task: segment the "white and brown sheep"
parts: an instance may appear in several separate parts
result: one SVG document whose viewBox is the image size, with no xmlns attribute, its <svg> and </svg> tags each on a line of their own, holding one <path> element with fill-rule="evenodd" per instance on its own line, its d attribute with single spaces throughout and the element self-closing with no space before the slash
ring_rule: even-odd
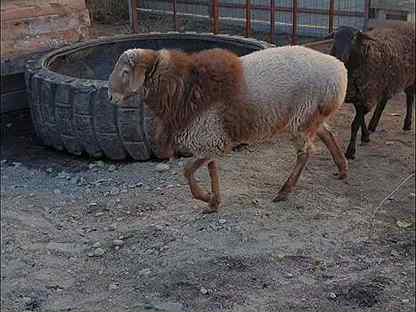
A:
<svg viewBox="0 0 416 312">
<path fill-rule="evenodd" d="M 271 48 L 240 57 L 223 49 L 213 49 L 191 54 L 170 50 L 157 51 L 142 49 L 128 50 L 121 55 L 109 79 L 109 97 L 114 104 L 122 105 L 131 96 L 140 95 L 146 105 L 157 118 L 159 126 L 159 142 L 166 154 L 171 155 L 175 147 L 181 146 L 192 152 L 194 158 L 186 164 L 184 172 L 194 198 L 209 203 L 209 208 L 203 212 L 216 212 L 220 202 L 220 192 L 218 172 L 217 157 L 228 152 L 238 143 L 262 142 L 271 138 L 284 130 L 288 130 L 297 153 L 297 159 L 294 169 L 274 200 L 278 201 L 285 200 L 294 187 L 309 157 L 312 143 L 316 135 L 320 138 L 329 150 L 338 168 L 340 178 L 345 178 L 347 174 L 347 162 L 334 137 L 324 123 L 344 102 L 347 86 L 347 71 L 343 63 L 331 56 L 300 46 Z M 207 193 L 200 188 L 194 176 L 195 172 L 204 165 L 208 165 L 212 193 Z"/>
<path fill-rule="evenodd" d="M 354 159 L 356 150 L 356 140 L 358 131 L 361 127 L 361 140 L 363 144 L 370 142 L 369 131 L 375 131 L 383 111 L 389 99 L 401 91 L 405 91 L 407 99 L 407 111 L 402 130 L 411 130 L 412 110 L 414 103 L 416 81 L 415 76 L 415 25 L 407 22 L 394 22 L 390 21 L 380 25 L 368 32 L 364 33 L 355 28 L 343 26 L 326 38 L 334 38 L 334 43 L 331 50 L 331 54 L 344 62 L 348 70 L 348 85 L 346 101 L 354 104 L 356 112 L 355 117 L 351 125 L 351 137 L 346 153 L 347 158 Z M 375 107 L 376 108 L 367 128 L 364 116 Z"/>
</svg>

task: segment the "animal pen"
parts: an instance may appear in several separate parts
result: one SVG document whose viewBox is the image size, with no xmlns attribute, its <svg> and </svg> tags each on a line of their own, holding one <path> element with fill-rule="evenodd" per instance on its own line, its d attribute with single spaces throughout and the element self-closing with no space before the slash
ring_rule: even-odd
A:
<svg viewBox="0 0 416 312">
<path fill-rule="evenodd" d="M 247 37 L 255 37 L 259 34 L 264 34 L 263 38 L 272 43 L 279 45 L 291 43 L 296 44 L 302 41 L 314 40 L 321 38 L 341 25 L 355 27 L 361 30 L 367 30 L 370 0 L 129 0 L 130 16 L 131 27 L 134 32 L 139 32 L 139 26 L 148 15 L 170 16 L 172 31 L 190 31 L 219 33 L 243 35 Z M 186 24 L 192 25 L 186 29 Z M 149 32 L 155 29 L 148 29 Z"/>
</svg>

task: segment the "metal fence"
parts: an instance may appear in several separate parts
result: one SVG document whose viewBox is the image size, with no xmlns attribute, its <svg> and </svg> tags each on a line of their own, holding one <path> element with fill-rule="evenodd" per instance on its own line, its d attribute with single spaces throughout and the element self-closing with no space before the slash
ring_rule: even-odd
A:
<svg viewBox="0 0 416 312">
<path fill-rule="evenodd" d="M 134 32 L 138 32 L 141 19 L 147 14 L 157 14 L 171 17 L 171 30 L 182 31 L 178 25 L 178 19 L 185 18 L 203 21 L 208 25 L 208 31 L 215 33 L 227 33 L 230 27 L 238 28 L 244 36 L 252 36 L 256 32 L 263 32 L 268 33 L 268 40 L 274 43 L 278 43 L 279 34 L 289 36 L 292 44 L 297 44 L 299 37 L 307 37 L 320 38 L 331 32 L 337 27 L 341 25 L 353 26 L 362 30 L 366 30 L 368 21 L 369 0 L 130 0 L 130 18 Z M 154 32 L 158 29 L 149 29 Z"/>
</svg>

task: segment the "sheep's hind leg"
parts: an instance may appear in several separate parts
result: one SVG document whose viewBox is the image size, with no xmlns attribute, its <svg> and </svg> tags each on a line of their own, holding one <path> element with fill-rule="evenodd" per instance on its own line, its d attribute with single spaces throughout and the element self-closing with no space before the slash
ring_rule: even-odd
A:
<svg viewBox="0 0 416 312">
<path fill-rule="evenodd" d="M 323 125 L 318 129 L 317 134 L 318 136 L 325 145 L 330 152 L 335 163 L 338 168 L 339 172 L 337 175 L 339 179 L 343 179 L 347 177 L 348 167 L 348 163 L 335 138 L 331 131 L 324 125 Z"/>
<path fill-rule="evenodd" d="M 202 189 L 198 184 L 194 176 L 195 172 L 200 168 L 209 162 L 209 160 L 207 159 L 198 159 L 194 161 L 190 160 L 186 165 L 184 171 L 184 175 L 188 182 L 193 198 L 199 200 L 209 203 L 210 199 L 210 195 L 206 192 L 202 190 Z"/>
<path fill-rule="evenodd" d="M 296 149 L 297 155 L 296 163 L 290 175 L 285 183 L 279 191 L 277 196 L 273 200 L 273 202 L 285 201 L 288 197 L 289 193 L 291 193 L 297 182 L 306 164 L 310 154 L 310 149 L 311 145 L 310 142 L 310 138 L 304 133 L 298 133 L 292 138 L 292 142 L 293 142 Z"/>
<path fill-rule="evenodd" d="M 383 98 L 378 104 L 369 123 L 368 130 L 371 132 L 375 132 L 376 129 L 382 114 L 388 101 L 388 99 L 387 98 Z"/>
<path fill-rule="evenodd" d="M 411 87 L 406 89 L 405 91 L 406 95 L 407 107 L 406 115 L 404 123 L 403 128 L 404 131 L 408 131 L 411 130 L 412 117 L 413 113 L 413 108 L 415 97 L 415 87 L 413 86 Z"/>
</svg>

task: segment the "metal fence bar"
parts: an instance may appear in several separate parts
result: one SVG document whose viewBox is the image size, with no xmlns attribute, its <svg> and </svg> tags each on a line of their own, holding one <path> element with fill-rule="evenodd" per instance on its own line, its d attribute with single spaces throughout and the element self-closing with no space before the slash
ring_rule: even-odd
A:
<svg viewBox="0 0 416 312">
<path fill-rule="evenodd" d="M 332 33 L 334 29 L 334 25 L 335 7 L 335 0 L 330 0 L 329 6 L 329 10 L 328 15 L 329 13 L 329 19 L 328 32 L 331 33 Z"/>
<path fill-rule="evenodd" d="M 137 0 L 129 0 L 129 8 L 131 12 L 130 13 L 130 25 L 133 32 L 133 33 L 137 33 L 139 32 L 138 17 L 138 13 L 139 1 Z"/>
<path fill-rule="evenodd" d="M 218 34 L 219 30 L 219 0 L 211 0 L 212 2 L 212 12 L 213 18 L 212 27 L 212 31 L 214 34 Z"/>
<path fill-rule="evenodd" d="M 177 2 L 176 0 L 172 0 L 173 19 L 174 25 L 174 30 L 176 31 L 178 30 L 177 17 Z"/>
<path fill-rule="evenodd" d="M 246 37 L 249 37 L 251 33 L 251 2 L 250 0 L 246 0 L 245 9 L 245 33 Z"/>
<path fill-rule="evenodd" d="M 292 43 L 293 45 L 297 44 L 297 20 L 299 12 L 298 11 L 298 4 L 297 0 L 293 0 L 292 5 Z"/>
<path fill-rule="evenodd" d="M 218 8 L 245 9 L 245 4 L 233 3 L 221 2 L 221 3 L 216 0 L 201 0 L 197 2 L 194 0 L 177 0 L 177 3 L 183 4 L 187 4 L 191 5 L 196 4 L 203 6 L 207 6 L 212 5 L 212 2 L 217 1 L 218 5 L 217 4 Z M 298 8 L 298 14 L 314 14 L 328 16 L 328 9 L 306 8 Z M 365 13 L 359 11 L 338 10 L 334 11 L 336 16 L 352 17 L 364 17 Z M 269 5 L 255 4 L 251 4 L 251 10 L 267 11 L 271 10 Z M 293 7 L 281 6 L 276 6 L 276 10 L 278 11 L 290 13 L 293 11 Z M 157 2 L 168 2 L 172 0 L 157 0 Z"/>
<path fill-rule="evenodd" d="M 365 20 L 364 27 L 364 31 L 367 31 L 368 29 L 369 10 L 370 6 L 370 1 L 372 0 L 365 0 L 364 7 L 364 12 Z"/>
<path fill-rule="evenodd" d="M 276 10 L 275 4 L 275 0 L 270 0 L 270 42 L 273 43 L 274 43 L 275 33 L 275 8 Z"/>
</svg>

